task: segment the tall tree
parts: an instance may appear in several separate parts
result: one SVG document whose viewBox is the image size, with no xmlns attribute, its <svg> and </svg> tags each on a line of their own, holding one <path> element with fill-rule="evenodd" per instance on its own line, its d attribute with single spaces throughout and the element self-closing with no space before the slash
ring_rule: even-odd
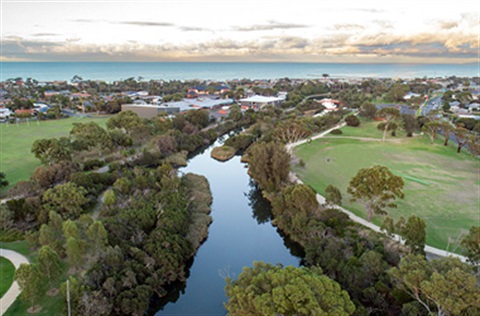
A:
<svg viewBox="0 0 480 316">
<path fill-rule="evenodd" d="M 82 187 L 78 187 L 75 183 L 67 182 L 67 183 L 58 185 L 53 188 L 46 191 L 42 198 L 45 207 L 58 213 L 65 218 L 78 218 L 84 209 L 89 200 L 86 196 L 88 192 Z"/>
<path fill-rule="evenodd" d="M 341 205 L 342 201 L 342 196 L 340 190 L 336 187 L 332 185 L 328 185 L 325 192 L 326 192 L 326 203 L 330 205 Z"/>
<path fill-rule="evenodd" d="M 469 131 L 463 127 L 461 126 L 459 126 L 454 129 L 453 133 L 456 139 L 457 145 L 457 153 L 460 153 L 462 147 L 465 146 L 468 141 L 469 133 Z"/>
<path fill-rule="evenodd" d="M 249 154 L 249 167 L 248 172 L 258 183 L 261 189 L 264 189 L 270 192 L 278 191 L 285 182 L 287 181 L 289 173 L 290 156 L 286 151 L 284 146 L 273 142 L 267 143 L 259 143 L 253 147 Z"/>
<path fill-rule="evenodd" d="M 385 107 L 378 111 L 377 116 L 384 119 L 384 123 L 385 123 L 384 127 L 384 131 L 382 141 L 385 141 L 387 132 L 388 131 L 391 124 L 400 117 L 400 112 L 397 108 L 389 107 Z"/>
<path fill-rule="evenodd" d="M 377 113 L 377 110 L 376 106 L 372 103 L 368 102 L 364 102 L 361 106 L 361 108 L 359 114 L 361 116 L 370 119 L 374 119 Z"/>
<path fill-rule="evenodd" d="M 21 290 L 21 296 L 26 299 L 30 301 L 32 310 L 35 305 L 44 293 L 45 289 L 45 280 L 42 275 L 39 268 L 38 264 L 24 264 L 23 262 L 15 272 L 15 278 Z"/>
<path fill-rule="evenodd" d="M 255 262 L 253 268 L 245 268 L 236 281 L 227 279 L 226 293 L 229 298 L 226 308 L 230 314 L 236 315 L 351 315 L 355 310 L 355 306 L 346 291 L 342 290 L 339 284 L 321 273 L 319 268 L 297 268 L 290 266 L 283 268 L 279 265 L 275 266 L 261 262 Z"/>
<path fill-rule="evenodd" d="M 39 139 L 34 142 L 32 146 L 31 151 L 35 156 L 37 158 L 44 164 L 51 163 L 49 164 L 55 163 L 66 160 L 68 161 L 71 160 L 71 148 L 70 141 L 67 137 L 62 137 L 58 139 L 54 138 L 50 139 Z"/>
<path fill-rule="evenodd" d="M 38 259 L 40 270 L 47 278 L 51 289 L 54 283 L 61 273 L 60 260 L 58 254 L 48 246 L 42 246 L 38 252 Z"/>
<path fill-rule="evenodd" d="M 353 196 L 352 201 L 360 201 L 365 205 L 368 216 L 368 221 L 371 221 L 374 214 L 386 214 L 385 208 L 390 207 L 395 209 L 396 205 L 393 201 L 397 198 L 404 198 L 403 189 L 404 183 L 402 178 L 393 174 L 387 167 L 377 165 L 370 168 L 366 168 L 360 169 L 356 175 L 351 180 L 347 192 Z"/>
<path fill-rule="evenodd" d="M 440 122 L 436 121 L 431 121 L 426 123 L 425 123 L 422 128 L 422 130 L 428 134 L 430 138 L 432 144 L 434 143 L 436 136 L 442 126 L 442 125 Z"/>
<path fill-rule="evenodd" d="M 401 227 L 397 226 L 398 233 L 405 239 L 405 245 L 409 246 L 412 253 L 424 255 L 424 250 L 426 238 L 426 225 L 424 220 L 414 215 L 413 215 L 408 218 L 407 222 L 400 226 Z"/>
<path fill-rule="evenodd" d="M 469 231 L 469 235 L 468 233 L 463 239 L 461 244 L 465 247 L 467 252 L 466 254 L 470 262 L 477 264 L 480 262 L 480 226 L 472 226 Z"/>
<path fill-rule="evenodd" d="M 429 262 L 422 255 L 408 255 L 401 260 L 398 266 L 390 270 L 389 274 L 392 280 L 399 289 L 407 293 L 427 310 L 429 314 L 436 314 L 440 316 L 453 315 L 477 315 L 480 311 L 480 289 L 471 267 L 461 262 L 458 258 L 447 257 Z"/>
<path fill-rule="evenodd" d="M 441 122 L 440 128 L 442 132 L 445 139 L 444 144 L 444 146 L 447 146 L 451 135 L 455 128 L 449 122 L 443 121 Z"/>
</svg>

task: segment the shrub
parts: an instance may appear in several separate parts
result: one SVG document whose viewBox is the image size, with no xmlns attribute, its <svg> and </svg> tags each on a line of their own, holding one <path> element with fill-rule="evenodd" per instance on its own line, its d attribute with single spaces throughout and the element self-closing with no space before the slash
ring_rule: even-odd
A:
<svg viewBox="0 0 480 316">
<path fill-rule="evenodd" d="M 340 135 L 344 133 L 339 129 L 335 129 L 331 131 L 330 134 L 336 135 Z"/>
<path fill-rule="evenodd" d="M 353 127 L 358 127 L 360 124 L 360 120 L 354 115 L 350 115 L 345 118 L 346 125 Z"/>
</svg>

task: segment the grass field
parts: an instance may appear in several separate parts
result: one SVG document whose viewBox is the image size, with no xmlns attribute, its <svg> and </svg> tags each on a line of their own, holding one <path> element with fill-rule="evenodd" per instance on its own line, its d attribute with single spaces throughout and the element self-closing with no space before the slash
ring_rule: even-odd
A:
<svg viewBox="0 0 480 316">
<path fill-rule="evenodd" d="M 0 171 L 5 172 L 10 185 L 9 187 L 21 180 L 27 180 L 32 174 L 35 168 L 41 164 L 30 151 L 33 143 L 37 139 L 68 136 L 73 123 L 94 121 L 104 127 L 108 117 L 94 117 L 88 118 L 72 117 L 66 119 L 34 122 L 15 124 L 0 124 Z"/>
<path fill-rule="evenodd" d="M 0 257 L 0 299 L 7 292 L 13 282 L 14 275 L 15 271 L 15 267 L 14 266 L 10 261 L 3 257 Z"/>
<path fill-rule="evenodd" d="M 306 163 L 304 168 L 296 166 L 295 170 L 301 179 L 323 195 L 328 184 L 336 185 L 342 192 L 344 206 L 359 216 L 366 218 L 366 212 L 363 205 L 350 202 L 346 191 L 349 182 L 359 169 L 377 165 L 387 166 L 393 173 L 403 177 L 405 184 L 404 191 L 406 199 L 398 201 L 398 208 L 390 210 L 389 214 L 395 219 L 415 214 L 424 219 L 427 225 L 427 244 L 444 249 L 454 250 L 454 244 L 462 234 L 467 233 L 471 225 L 480 225 L 480 178 L 479 173 L 480 161 L 466 153 L 456 154 L 454 147 L 445 147 L 440 139 L 432 146 L 426 136 L 411 138 L 395 138 L 396 142 L 386 142 L 341 138 L 347 136 L 381 138 L 382 133 L 375 128 L 378 123 L 365 123 L 359 128 L 345 127 L 340 137 L 328 135 L 324 138 L 299 146 L 294 153 Z M 372 221 L 379 225 L 383 219 L 378 216 Z"/>
</svg>

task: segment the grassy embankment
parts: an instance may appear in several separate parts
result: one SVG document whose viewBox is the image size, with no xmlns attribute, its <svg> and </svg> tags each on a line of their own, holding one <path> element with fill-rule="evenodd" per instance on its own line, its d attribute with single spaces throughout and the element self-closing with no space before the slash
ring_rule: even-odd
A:
<svg viewBox="0 0 480 316">
<path fill-rule="evenodd" d="M 20 181 L 29 179 L 36 167 L 40 166 L 40 162 L 31 152 L 31 147 L 35 140 L 45 138 L 52 138 L 56 137 L 67 136 L 72 128 L 72 123 L 85 123 L 91 121 L 97 122 L 100 126 L 105 127 L 107 121 L 109 116 L 96 116 L 88 118 L 73 117 L 64 119 L 15 124 L 0 124 L 0 171 L 4 172 L 10 184 L 9 187 Z"/>
<path fill-rule="evenodd" d="M 8 260 L 6 258 L 0 257 L 0 299 L 5 294 L 10 287 L 13 282 L 14 275 L 15 269 L 14 265 Z"/>
<path fill-rule="evenodd" d="M 418 136 L 414 138 L 404 138 L 404 131 L 397 132 L 397 138 L 389 135 L 387 139 L 396 141 L 381 142 L 382 132 L 376 129 L 377 122 L 362 123 L 360 128 L 342 127 L 343 134 L 336 136 L 332 135 L 297 147 L 294 153 L 306 163 L 304 169 L 296 165 L 295 170 L 301 179 L 323 195 L 327 186 L 332 183 L 342 191 L 344 207 L 366 219 L 366 212 L 364 206 L 357 203 L 352 203 L 346 191 L 350 180 L 359 169 L 377 165 L 387 166 L 394 174 L 402 176 L 405 183 L 404 189 L 405 199 L 398 201 L 398 208 L 389 210 L 389 214 L 396 220 L 402 215 L 405 219 L 414 214 L 424 219 L 427 225 L 427 244 L 443 249 L 454 250 L 463 234 L 467 233 L 471 225 L 478 225 L 480 220 L 479 207 L 479 199 L 480 183 L 478 175 L 480 161 L 464 152 L 457 154 L 453 144 L 447 147 L 443 146 L 443 139 L 439 139 L 432 145 L 427 136 Z M 381 225 L 383 218 L 377 215 L 372 222 Z M 359 137 L 374 138 L 378 140 L 364 140 L 340 137 Z"/>
<path fill-rule="evenodd" d="M 34 141 L 38 139 L 59 137 L 68 135 L 73 126 L 73 123 L 84 123 L 92 121 L 96 122 L 104 128 L 109 116 L 95 116 L 88 118 L 73 117 L 65 119 L 15 124 L 0 124 L 0 171 L 5 172 L 10 185 L 6 189 L 20 181 L 29 179 L 35 169 L 40 166 L 40 162 L 31 152 L 31 148 Z M 64 304 L 62 300 L 55 297 L 44 295 L 38 304 L 42 306 L 42 310 L 35 315 L 52 315 L 61 313 Z M 10 243 L 0 242 L 0 247 L 16 251 L 28 257 L 31 262 L 36 262 L 36 254 L 32 253 L 25 241 L 19 241 Z M 28 302 L 20 300 L 16 300 L 14 304 L 9 308 L 5 315 L 15 315 L 24 314 L 26 310 L 30 307 Z M 65 279 L 68 267 L 64 266 L 61 271 L 65 274 L 59 279 Z M 4 284 L 2 275 L 2 289 Z M 7 190 L 3 190 L 3 195 Z"/>
</svg>

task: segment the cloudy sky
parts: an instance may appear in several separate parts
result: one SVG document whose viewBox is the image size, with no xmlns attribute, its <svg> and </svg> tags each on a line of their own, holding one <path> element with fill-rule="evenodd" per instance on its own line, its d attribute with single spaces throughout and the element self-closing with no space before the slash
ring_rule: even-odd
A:
<svg viewBox="0 0 480 316">
<path fill-rule="evenodd" d="M 1 52 L 0 57 L 2 61 L 231 61 L 314 62 L 391 62 L 448 63 L 479 62 L 480 9 L 476 0 L 427 1 L 417 0 L 390 1 L 296 0 L 292 1 L 244 0 L 211 0 L 99 1 L 91 0 L 79 1 L 1 0 Z"/>
</svg>

